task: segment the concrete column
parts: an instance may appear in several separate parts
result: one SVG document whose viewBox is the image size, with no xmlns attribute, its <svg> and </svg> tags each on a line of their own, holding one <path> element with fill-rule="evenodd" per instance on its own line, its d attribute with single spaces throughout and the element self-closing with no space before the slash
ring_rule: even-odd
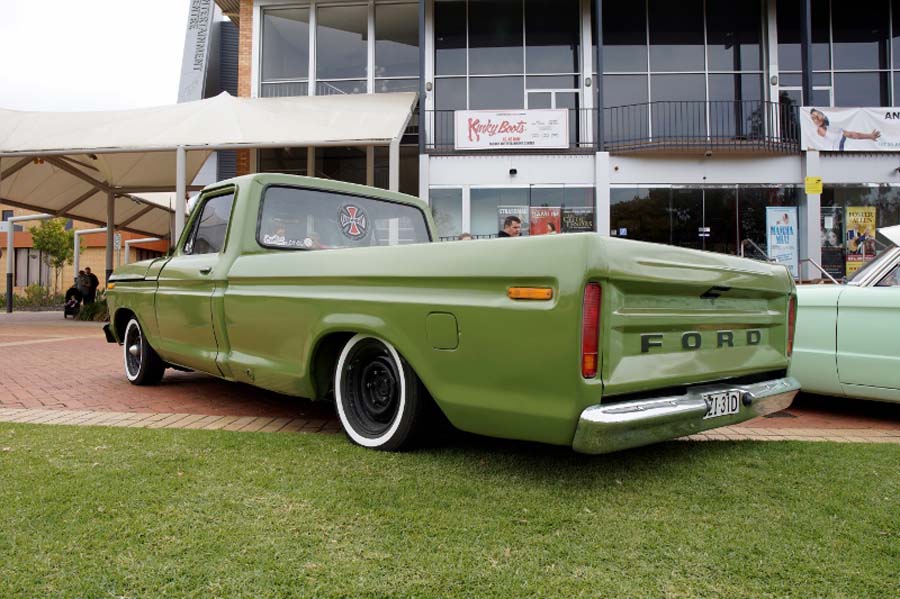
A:
<svg viewBox="0 0 900 599">
<path fill-rule="evenodd" d="M 399 171 L 400 149 L 400 138 L 398 137 L 391 141 L 389 148 L 389 191 L 399 191 Z"/>
<path fill-rule="evenodd" d="M 174 243 L 177 243 L 185 224 L 186 181 L 186 152 L 184 146 L 179 146 L 176 151 L 176 187 L 175 210 L 175 238 Z"/>
<path fill-rule="evenodd" d="M 107 216 L 106 239 L 105 270 L 106 268 L 106 282 L 108 282 L 114 268 L 113 261 L 114 246 L 115 226 L 115 195 L 112 191 L 107 193 Z"/>
<path fill-rule="evenodd" d="M 316 159 L 315 154 L 316 149 L 313 145 L 307 148 L 307 176 L 313 177 L 316 176 L 315 169 L 315 163 Z"/>
<path fill-rule="evenodd" d="M 366 146 L 366 185 L 371 186 L 375 186 L 375 148 L 372 146 Z"/>
<path fill-rule="evenodd" d="M 609 236 L 611 224 L 610 209 L 610 156 L 608 152 L 597 152 L 595 155 L 595 204 L 597 232 L 602 235 Z"/>
<path fill-rule="evenodd" d="M 801 201 L 798 213 L 799 229 L 798 236 L 799 248 L 799 260 L 810 259 L 821 265 L 821 194 L 805 194 L 805 201 Z M 802 177 L 818 177 L 822 176 L 820 153 L 816 151 L 803 152 Z M 808 262 L 803 262 L 800 266 L 800 280 L 818 279 L 822 276 L 819 270 Z"/>
<path fill-rule="evenodd" d="M 428 201 L 430 206 L 429 195 L 430 197 L 429 188 L 429 156 L 426 154 L 420 154 L 419 159 L 419 197 L 424 200 Z"/>
</svg>

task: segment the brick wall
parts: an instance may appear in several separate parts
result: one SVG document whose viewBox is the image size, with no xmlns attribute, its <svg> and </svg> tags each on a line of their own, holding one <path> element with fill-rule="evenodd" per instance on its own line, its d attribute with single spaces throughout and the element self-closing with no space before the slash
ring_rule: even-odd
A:
<svg viewBox="0 0 900 599">
<path fill-rule="evenodd" d="M 253 0 L 240 0 L 239 25 L 238 72 L 238 97 L 251 97 L 252 36 L 253 20 Z M 252 173 L 250 150 L 241 150 L 236 152 L 236 175 L 242 175 Z"/>
<path fill-rule="evenodd" d="M 105 266 L 106 256 L 105 251 L 106 233 L 94 233 L 81 236 L 82 250 L 80 254 L 80 267 L 90 266 L 94 272 L 100 279 L 102 284 L 105 278 Z M 40 221 L 26 221 L 19 224 L 23 230 L 16 233 L 14 240 L 16 248 L 28 248 L 33 247 L 29 228 L 40 225 Z M 6 233 L 0 232 L 0 301 L 5 296 L 6 288 Z M 65 265 L 62 270 L 58 285 L 62 293 L 71 286 L 75 276 L 74 265 Z M 125 258 L 124 241 L 146 236 L 128 232 L 121 232 L 123 244 L 116 257 L 114 253 L 114 264 L 124 264 Z M 166 241 L 139 244 L 141 248 L 163 253 L 169 248 Z M 98 227 L 94 224 L 74 221 L 73 228 L 77 230 Z M 12 207 L 14 216 L 23 216 L 38 212 Z M 130 263 L 137 260 L 137 249 L 133 246 L 130 250 Z M 53 285 L 55 273 L 51 268 L 51 289 Z M 15 293 L 22 293 L 23 288 L 15 286 Z M 12 209 L 0 203 L 0 209 Z"/>
</svg>

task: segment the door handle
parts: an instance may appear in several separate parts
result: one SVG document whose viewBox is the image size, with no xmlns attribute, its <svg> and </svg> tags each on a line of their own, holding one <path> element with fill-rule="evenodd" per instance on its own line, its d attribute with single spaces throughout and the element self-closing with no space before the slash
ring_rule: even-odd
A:
<svg viewBox="0 0 900 599">
<path fill-rule="evenodd" d="M 212 271 L 212 267 L 204 267 L 199 270 L 199 273 L 203 275 L 207 275 L 211 273 Z"/>
</svg>

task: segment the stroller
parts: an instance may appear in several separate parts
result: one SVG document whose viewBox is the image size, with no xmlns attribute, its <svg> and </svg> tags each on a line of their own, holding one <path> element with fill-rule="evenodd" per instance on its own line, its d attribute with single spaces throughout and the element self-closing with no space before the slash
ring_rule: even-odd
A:
<svg viewBox="0 0 900 599">
<path fill-rule="evenodd" d="M 82 299 L 82 294 L 74 287 L 70 287 L 65 294 L 64 313 L 64 319 L 68 316 L 75 318 L 80 310 Z"/>
</svg>

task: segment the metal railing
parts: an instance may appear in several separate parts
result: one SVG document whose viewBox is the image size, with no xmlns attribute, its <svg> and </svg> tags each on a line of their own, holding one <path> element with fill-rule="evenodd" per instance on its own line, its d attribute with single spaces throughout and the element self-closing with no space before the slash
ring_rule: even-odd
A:
<svg viewBox="0 0 900 599">
<path fill-rule="evenodd" d="M 747 101 L 660 101 L 603 108 L 604 136 L 603 149 L 615 154 L 643 151 L 678 151 L 693 150 L 782 153 L 798 152 L 800 132 L 798 108 L 794 105 L 752 100 Z M 427 132 L 425 151 L 435 153 L 456 152 L 454 110 L 423 111 L 423 119 Z M 569 109 L 569 134 L 568 147 L 559 151 L 596 151 L 596 109 Z M 524 149 L 522 151 L 548 151 Z"/>
<path fill-rule="evenodd" d="M 613 152 L 699 149 L 736 151 L 799 152 L 799 118 L 796 106 L 781 103 L 751 100 L 747 101 L 661 101 L 604 108 L 604 149 Z"/>
</svg>

